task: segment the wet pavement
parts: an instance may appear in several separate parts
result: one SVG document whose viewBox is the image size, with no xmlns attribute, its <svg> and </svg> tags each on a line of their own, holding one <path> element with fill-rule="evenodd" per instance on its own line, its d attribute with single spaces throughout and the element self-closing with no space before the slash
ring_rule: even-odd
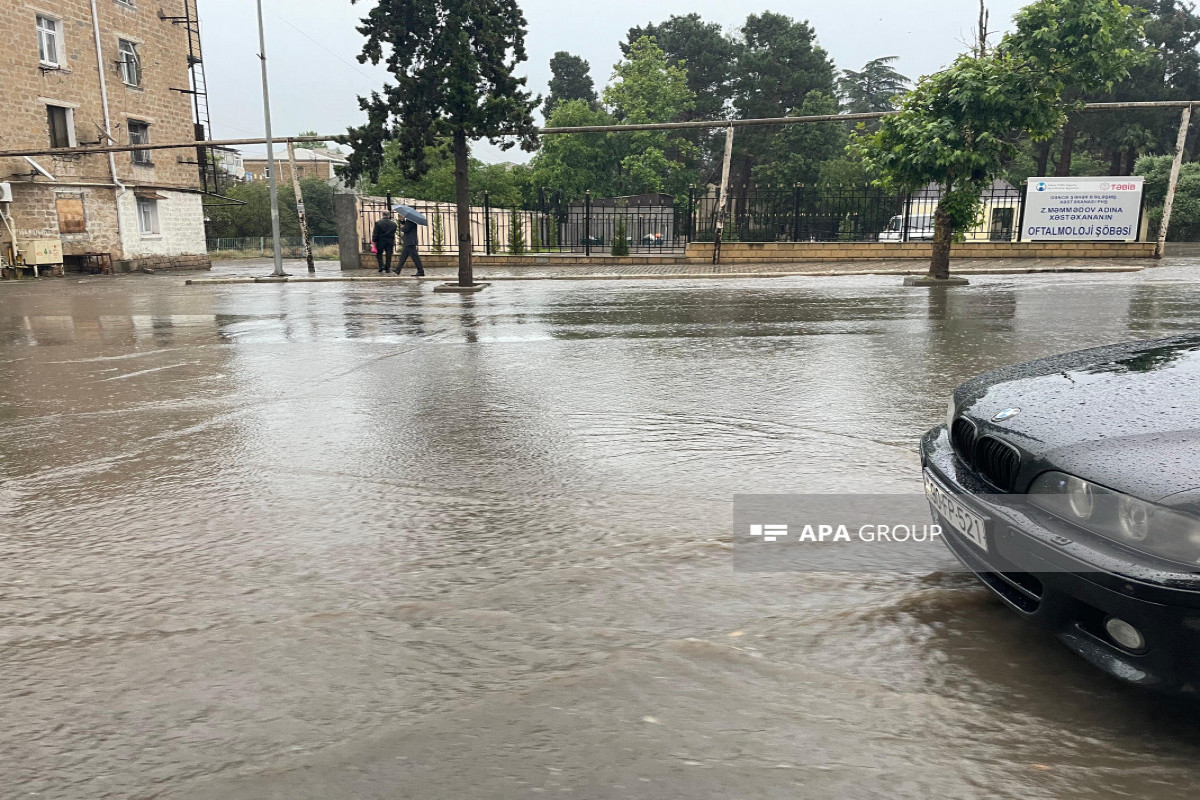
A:
<svg viewBox="0 0 1200 800">
<path fill-rule="evenodd" d="M 731 567 L 730 505 L 734 492 L 920 492 L 917 438 L 942 418 L 949 389 L 978 371 L 1058 351 L 1200 329 L 1200 263 L 1127 274 L 977 277 L 963 290 L 903 290 L 895 277 L 497 283 L 479 296 L 434 295 L 430 283 L 184 286 L 179 275 L 95 277 L 0 285 L 0 796 L 54 798 L 724 798 L 1173 798 L 1200 779 L 1200 731 L 1193 711 L 1117 685 L 1008 612 L 943 556 L 920 575 L 735 572 Z"/>
</svg>

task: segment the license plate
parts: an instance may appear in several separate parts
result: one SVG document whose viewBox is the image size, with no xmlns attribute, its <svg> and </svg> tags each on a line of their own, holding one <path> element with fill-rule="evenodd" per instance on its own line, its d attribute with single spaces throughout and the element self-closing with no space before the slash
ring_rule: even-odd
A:
<svg viewBox="0 0 1200 800">
<path fill-rule="evenodd" d="M 931 477 L 926 470 L 924 476 L 925 491 L 930 504 L 957 533 L 975 545 L 986 553 L 988 549 L 985 519 L 971 510 L 953 495 L 941 488 Z"/>
</svg>

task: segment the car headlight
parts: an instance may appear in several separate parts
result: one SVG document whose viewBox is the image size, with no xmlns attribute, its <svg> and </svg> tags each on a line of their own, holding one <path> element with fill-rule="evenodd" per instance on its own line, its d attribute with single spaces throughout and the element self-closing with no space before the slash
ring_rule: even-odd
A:
<svg viewBox="0 0 1200 800">
<path fill-rule="evenodd" d="M 948 430 L 952 427 L 957 411 L 954 393 L 952 393 L 949 398 L 946 413 L 946 418 L 945 423 Z"/>
<path fill-rule="evenodd" d="M 1093 533 L 1154 555 L 1191 564 L 1200 563 L 1200 519 L 1137 499 L 1061 472 L 1046 472 L 1035 479 L 1028 492 L 1030 503 L 1062 519 Z"/>
</svg>

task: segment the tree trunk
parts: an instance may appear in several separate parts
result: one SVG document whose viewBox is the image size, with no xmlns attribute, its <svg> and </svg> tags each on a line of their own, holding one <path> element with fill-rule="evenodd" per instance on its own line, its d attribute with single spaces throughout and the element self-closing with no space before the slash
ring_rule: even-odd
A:
<svg viewBox="0 0 1200 800">
<path fill-rule="evenodd" d="M 944 280 L 950 277 L 950 253 L 952 241 L 949 216 L 940 201 L 934 215 L 934 237 L 929 272 L 929 278 Z"/>
<path fill-rule="evenodd" d="M 1046 177 L 1050 153 L 1050 141 L 1048 140 L 1038 144 L 1036 163 L 1036 177 Z"/>
<path fill-rule="evenodd" d="M 458 237 L 458 286 L 474 286 L 472 265 L 473 245 L 471 231 L 471 217 L 469 187 L 469 152 L 465 132 L 458 130 L 453 135 L 455 166 L 455 185 Z"/>
<path fill-rule="evenodd" d="M 1122 152 L 1118 147 L 1112 151 L 1110 159 L 1110 169 L 1109 174 L 1113 176 L 1120 175 L 1121 167 L 1123 159 Z"/>
<path fill-rule="evenodd" d="M 1075 121 L 1073 117 L 1069 116 L 1062 130 L 1062 146 L 1059 159 L 1055 173 L 1055 177 L 1069 177 L 1073 155 L 1073 149 L 1076 137 Z"/>
</svg>

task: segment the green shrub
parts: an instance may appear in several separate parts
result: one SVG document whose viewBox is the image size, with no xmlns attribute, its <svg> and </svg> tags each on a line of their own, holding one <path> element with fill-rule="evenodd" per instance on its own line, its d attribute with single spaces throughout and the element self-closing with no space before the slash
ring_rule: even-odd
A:
<svg viewBox="0 0 1200 800">
<path fill-rule="evenodd" d="M 610 251 L 613 256 L 629 256 L 629 245 L 626 233 L 626 226 L 624 217 L 619 216 L 616 220 L 613 238 Z"/>
<path fill-rule="evenodd" d="M 525 243 L 523 213 L 519 209 L 513 208 L 510 214 L 510 222 L 508 236 L 509 253 L 513 255 L 523 255 L 525 252 Z"/>
</svg>

